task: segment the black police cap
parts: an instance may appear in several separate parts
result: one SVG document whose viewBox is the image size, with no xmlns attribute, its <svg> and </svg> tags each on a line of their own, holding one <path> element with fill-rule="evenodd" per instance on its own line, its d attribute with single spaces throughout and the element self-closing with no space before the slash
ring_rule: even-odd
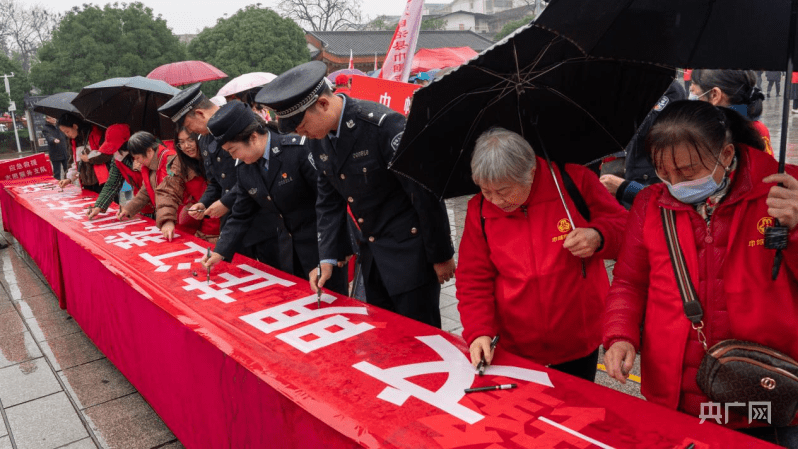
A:
<svg viewBox="0 0 798 449">
<path fill-rule="evenodd" d="M 317 101 L 326 84 L 326 78 L 327 66 L 322 61 L 312 61 L 293 68 L 283 73 L 261 89 L 255 97 L 255 102 L 263 104 L 274 110 L 278 118 L 280 132 L 286 133 L 293 132 L 302 121 L 305 111 Z"/>
<path fill-rule="evenodd" d="M 170 119 L 179 125 L 182 124 L 182 120 L 188 112 L 190 112 L 193 108 L 207 99 L 204 94 L 200 91 L 201 83 L 197 83 L 181 91 L 173 97 L 166 103 L 157 110 L 160 114 Z"/>
<path fill-rule="evenodd" d="M 253 122 L 257 121 L 258 117 L 247 105 L 237 100 L 224 104 L 210 119 L 207 125 L 209 132 L 213 136 L 220 147 L 225 143 L 231 140 L 242 132 L 248 126 Z"/>
</svg>

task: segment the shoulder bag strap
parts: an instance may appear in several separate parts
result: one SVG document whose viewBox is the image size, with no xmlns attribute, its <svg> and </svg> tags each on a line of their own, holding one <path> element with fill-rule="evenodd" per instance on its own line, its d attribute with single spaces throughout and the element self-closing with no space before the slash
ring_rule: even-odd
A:
<svg viewBox="0 0 798 449">
<path fill-rule="evenodd" d="M 586 221 L 590 222 L 591 215 L 588 207 L 581 193 L 571 177 L 565 169 L 565 164 L 558 161 L 555 162 L 559 170 L 566 191 L 570 197 L 578 211 Z"/>
<path fill-rule="evenodd" d="M 661 207 L 660 209 L 665 237 L 677 284 L 683 303 L 683 307 L 686 317 L 691 321 L 693 329 L 697 331 L 699 335 L 699 340 L 706 351 L 707 347 L 706 339 L 702 330 L 704 325 L 702 320 L 703 316 L 703 310 L 692 282 L 689 273 L 682 250 L 679 244 L 676 226 L 676 220 L 675 211 Z"/>
</svg>

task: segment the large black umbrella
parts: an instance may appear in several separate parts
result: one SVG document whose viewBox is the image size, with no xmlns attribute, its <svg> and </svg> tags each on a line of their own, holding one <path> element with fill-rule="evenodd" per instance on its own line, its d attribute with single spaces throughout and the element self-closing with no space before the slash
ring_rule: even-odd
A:
<svg viewBox="0 0 798 449">
<path fill-rule="evenodd" d="M 405 130 L 391 168 L 419 182 L 442 199 L 476 192 L 477 188 L 471 180 L 470 157 L 476 138 L 492 126 L 500 126 L 522 134 L 537 151 L 545 150 L 555 161 L 585 163 L 624 149 L 639 125 L 672 81 L 676 71 L 655 65 L 588 57 L 573 43 L 544 28 L 531 24 L 483 53 L 473 60 L 416 92 Z"/>
<path fill-rule="evenodd" d="M 162 116 L 156 110 L 174 96 L 180 90 L 162 81 L 136 76 L 127 78 L 112 78 L 83 88 L 72 102 L 87 120 L 106 127 L 116 123 L 125 123 L 130 126 L 131 132 L 142 131 L 147 131 L 162 139 L 173 139 L 175 135 L 175 125 L 170 119 Z"/>
<path fill-rule="evenodd" d="M 798 12 L 798 0 L 553 0 L 536 22 L 542 26 L 554 30 L 571 40 L 589 56 L 650 62 L 675 67 L 703 69 L 785 70 L 789 79 L 798 50 L 796 29 Z M 791 84 L 786 84 L 783 108 L 779 158 L 779 174 L 784 172 L 790 110 Z M 773 249 L 786 247 L 787 229 L 777 225 L 768 229 L 766 236 L 766 246 Z M 781 255 L 778 251 L 775 267 L 779 267 Z M 774 268 L 774 279 L 779 269 Z"/>
<path fill-rule="evenodd" d="M 64 113 L 71 113 L 79 117 L 83 116 L 80 113 L 71 102 L 78 94 L 73 92 L 63 92 L 45 97 L 34 104 L 33 110 L 35 111 L 57 119 Z"/>
</svg>

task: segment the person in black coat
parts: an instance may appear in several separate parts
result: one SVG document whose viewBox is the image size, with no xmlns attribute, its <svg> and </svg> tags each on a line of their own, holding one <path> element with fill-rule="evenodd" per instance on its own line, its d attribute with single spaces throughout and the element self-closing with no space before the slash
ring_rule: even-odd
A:
<svg viewBox="0 0 798 449">
<path fill-rule="evenodd" d="M 234 188 L 237 182 L 236 161 L 229 154 L 220 150 L 213 136 L 209 135 L 207 125 L 211 117 L 220 109 L 200 91 L 201 83 L 197 83 L 180 92 L 158 109 L 161 114 L 171 119 L 178 127 L 184 126 L 188 131 L 200 135 L 197 144 L 202 158 L 208 184 L 204 194 L 188 213 L 194 218 L 200 221 L 205 216 L 221 218 L 221 229 L 223 232 L 230 211 L 236 199 Z M 264 209 L 244 236 L 235 252 L 275 267 L 278 266 L 277 247 L 277 232 L 276 217 Z"/>
<path fill-rule="evenodd" d="M 783 72 L 777 71 L 767 71 L 765 75 L 768 82 L 767 89 L 767 98 L 770 98 L 771 89 L 775 84 L 776 96 L 780 96 L 780 91 L 781 79 L 783 75 Z"/>
<path fill-rule="evenodd" d="M 68 166 L 70 157 L 70 153 L 68 145 L 68 139 L 64 133 L 56 126 L 58 120 L 54 117 L 46 116 L 46 124 L 41 128 L 48 146 L 48 154 L 53 167 L 53 175 L 56 180 L 61 180 L 62 169 L 64 173 L 68 170 Z"/>
<path fill-rule="evenodd" d="M 441 326 L 439 304 L 440 284 L 452 278 L 455 268 L 448 216 L 444 204 L 419 184 L 387 169 L 398 147 L 405 125 L 405 116 L 376 103 L 333 94 L 325 82 L 326 66 L 317 60 L 290 69 L 265 86 L 256 97 L 256 101 L 276 110 L 280 131 L 296 133 L 310 138 L 319 171 L 317 213 L 322 276 L 317 278 L 315 271 L 310 274 L 311 288 L 315 291 L 326 283 L 339 256 L 340 240 L 345 239 L 347 205 L 361 229 L 363 237 L 359 242 L 367 302 L 437 327 Z"/>
<path fill-rule="evenodd" d="M 230 216 L 210 257 L 202 259 L 206 267 L 211 267 L 223 259 L 230 260 L 236 247 L 255 219 L 258 210 L 265 209 L 277 216 L 279 259 L 278 268 L 288 273 L 307 279 L 309 273 L 319 265 L 316 220 L 317 176 L 315 162 L 309 148 L 305 144 L 307 139 L 296 135 L 281 135 L 269 129 L 264 121 L 242 102 L 235 100 L 224 105 L 208 122 L 208 129 L 216 139 L 217 144 L 227 153 L 243 162 L 238 166 L 236 196 Z M 336 267 L 326 287 L 331 290 L 343 294 L 347 293 L 346 269 Z M 351 247 L 344 246 L 337 254 L 343 257 L 351 253 Z"/>
</svg>

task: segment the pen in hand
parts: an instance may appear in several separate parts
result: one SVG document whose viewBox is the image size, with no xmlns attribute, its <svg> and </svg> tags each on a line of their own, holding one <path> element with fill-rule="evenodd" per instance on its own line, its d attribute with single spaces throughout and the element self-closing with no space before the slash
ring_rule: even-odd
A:
<svg viewBox="0 0 798 449">
<path fill-rule="evenodd" d="M 480 362 L 477 367 L 478 372 L 479 376 L 483 376 L 485 370 L 487 366 L 487 363 L 483 354 L 482 358 Z M 496 335 L 491 341 L 490 345 L 490 349 L 491 353 L 494 351 L 497 344 L 499 340 L 499 335 Z"/>
</svg>

